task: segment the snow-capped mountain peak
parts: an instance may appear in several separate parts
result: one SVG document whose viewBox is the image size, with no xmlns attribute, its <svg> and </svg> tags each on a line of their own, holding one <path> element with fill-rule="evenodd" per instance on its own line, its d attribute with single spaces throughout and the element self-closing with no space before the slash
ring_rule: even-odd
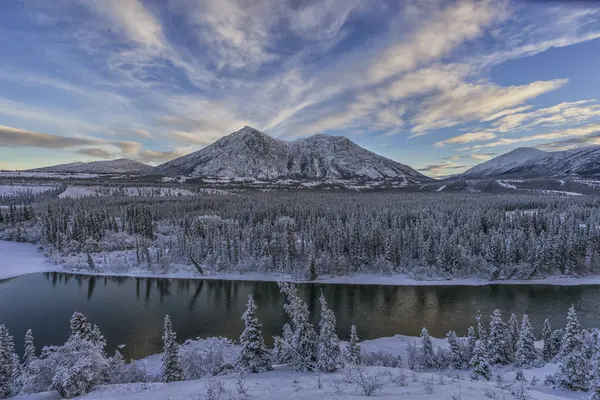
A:
<svg viewBox="0 0 600 400">
<path fill-rule="evenodd" d="M 400 180 L 408 183 L 425 181 L 430 179 L 409 167 L 366 150 L 345 137 L 320 134 L 289 142 L 274 138 L 249 126 L 245 127 L 198 151 L 171 161 L 156 167 L 152 173 L 170 175 L 189 175 L 197 177 L 218 178 L 244 178 L 266 180 L 285 178 L 310 179 L 350 179 L 373 180 Z"/>
<path fill-rule="evenodd" d="M 496 157 L 488 161 L 475 166 L 463 173 L 461 177 L 472 178 L 482 178 L 501 175 L 516 168 L 533 159 L 546 155 L 547 153 L 541 150 L 535 148 L 521 147 Z"/>
</svg>

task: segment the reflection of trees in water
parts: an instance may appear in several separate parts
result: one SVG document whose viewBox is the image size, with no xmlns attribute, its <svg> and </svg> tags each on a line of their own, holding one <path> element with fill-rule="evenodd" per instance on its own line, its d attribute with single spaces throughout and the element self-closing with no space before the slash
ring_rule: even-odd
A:
<svg viewBox="0 0 600 400">
<path fill-rule="evenodd" d="M 552 325 L 564 326 L 566 311 L 572 302 L 577 308 L 583 326 L 598 326 L 600 318 L 596 312 L 600 304 L 600 287 L 559 287 L 528 285 L 496 285 L 473 287 L 443 286 L 435 287 L 299 284 L 299 294 L 306 302 L 312 314 L 312 322 L 318 323 L 320 308 L 318 298 L 322 289 L 338 320 L 338 335 L 347 340 L 352 323 L 356 325 L 362 339 L 398 334 L 418 335 L 421 327 L 426 326 L 434 337 L 443 337 L 450 328 L 462 335 L 474 321 L 475 310 L 480 309 L 486 319 L 498 307 L 507 318 L 511 312 L 528 313 L 537 332 L 544 318 L 549 317 Z M 219 335 L 237 339 L 243 328 L 241 318 L 248 294 L 253 294 L 258 307 L 257 315 L 261 322 L 267 342 L 271 343 L 273 335 L 280 335 L 283 324 L 288 320 L 283 309 L 284 298 L 275 282 L 257 282 L 150 278 L 96 277 L 58 273 L 46 273 L 45 277 L 53 286 L 75 284 L 87 289 L 87 299 L 100 309 L 106 299 L 120 298 L 132 298 L 134 290 L 137 301 L 124 303 L 120 313 L 131 319 L 132 323 L 122 327 L 112 328 L 121 330 L 105 334 L 119 336 L 112 341 L 128 344 L 143 338 L 143 342 L 124 350 L 128 357 L 144 355 L 160 349 L 160 330 L 164 314 L 169 313 L 181 339 Z M 110 321 L 115 310 L 106 309 L 104 318 Z M 107 287 L 98 284 L 102 279 Z"/>
</svg>

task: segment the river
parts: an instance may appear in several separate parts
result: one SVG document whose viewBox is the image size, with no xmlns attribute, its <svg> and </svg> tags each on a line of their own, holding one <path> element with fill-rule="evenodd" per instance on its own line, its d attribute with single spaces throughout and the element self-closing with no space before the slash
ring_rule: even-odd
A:
<svg viewBox="0 0 600 400">
<path fill-rule="evenodd" d="M 254 295 L 258 308 L 258 314 L 266 341 L 271 344 L 273 335 L 279 335 L 286 318 L 283 309 L 284 300 L 275 282 L 264 282 L 83 276 L 64 273 L 37 273 L 0 281 L 0 324 L 5 324 L 12 332 L 18 349 L 22 352 L 23 336 L 28 328 L 32 329 L 38 346 L 64 343 L 69 336 L 69 319 L 74 311 L 84 312 L 90 322 L 99 326 L 107 340 L 110 353 L 123 344 L 121 351 L 126 358 L 139 358 L 161 351 L 162 322 L 165 314 L 169 314 L 180 341 L 189 338 L 219 336 L 237 339 L 243 329 L 242 315 L 249 293 Z M 387 286 L 369 285 L 299 284 L 299 292 L 309 305 L 314 322 L 318 324 L 319 298 L 322 291 L 337 317 L 339 338 L 347 340 L 351 325 L 355 323 L 360 339 L 371 339 L 399 334 L 417 336 L 424 325 L 434 337 L 443 337 L 450 328 L 462 336 L 474 321 L 475 312 L 479 309 L 486 316 L 499 307 L 507 321 L 511 312 L 528 314 L 538 337 L 543 320 L 548 317 L 554 328 L 563 327 L 568 307 L 575 304 L 582 327 L 600 327 L 600 286 L 499 285 L 477 286 Z"/>
</svg>

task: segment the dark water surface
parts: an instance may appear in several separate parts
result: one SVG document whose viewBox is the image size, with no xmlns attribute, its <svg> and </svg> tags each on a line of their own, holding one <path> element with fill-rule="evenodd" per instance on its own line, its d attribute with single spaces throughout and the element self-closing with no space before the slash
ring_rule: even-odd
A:
<svg viewBox="0 0 600 400">
<path fill-rule="evenodd" d="M 65 343 L 69 333 L 69 319 L 74 311 L 84 312 L 90 322 L 98 325 L 107 339 L 110 353 L 120 344 L 127 344 L 121 351 L 126 358 L 138 358 L 161 351 L 162 318 L 169 313 L 180 340 L 198 337 L 221 336 L 237 339 L 244 328 L 241 318 L 249 294 L 254 294 L 258 307 L 258 313 L 266 340 L 270 343 L 273 335 L 279 335 L 286 320 L 283 309 L 283 299 L 275 282 L 261 282 L 109 277 L 98 277 L 58 273 L 29 274 L 0 282 L 0 324 L 6 324 L 14 336 L 19 352 L 22 347 L 23 336 L 28 328 L 32 328 L 37 346 Z M 581 324 L 585 327 L 600 327 L 600 286 L 582 286 L 566 287 L 538 285 L 442 286 L 401 286 L 300 284 L 299 291 L 313 312 L 314 322 L 318 320 L 318 298 L 322 290 L 337 318 L 340 338 L 347 339 L 351 325 L 356 324 L 361 339 L 371 339 L 395 334 L 418 335 L 422 326 L 426 326 L 435 337 L 443 337 L 448 330 L 453 329 L 462 336 L 473 322 L 477 308 L 487 317 L 495 308 L 501 309 L 507 321 L 510 313 L 528 313 L 538 336 L 544 319 L 548 316 L 554 328 L 564 325 L 567 311 L 571 303 L 576 306 Z"/>
</svg>

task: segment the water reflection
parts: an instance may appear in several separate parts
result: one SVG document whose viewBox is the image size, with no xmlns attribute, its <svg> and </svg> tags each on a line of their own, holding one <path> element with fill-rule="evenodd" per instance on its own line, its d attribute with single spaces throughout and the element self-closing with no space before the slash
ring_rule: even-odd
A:
<svg viewBox="0 0 600 400">
<path fill-rule="evenodd" d="M 180 339 L 211 336 L 224 336 L 236 339 L 244 328 L 241 319 L 249 293 L 255 297 L 266 340 L 270 343 L 273 335 L 279 335 L 286 317 L 283 311 L 283 299 L 275 282 L 260 282 L 109 277 L 98 277 L 57 273 L 28 275 L 0 282 L 0 323 L 5 323 L 12 331 L 19 347 L 26 329 L 33 328 L 38 345 L 63 343 L 67 338 L 69 317 L 75 310 L 84 312 L 93 323 L 98 324 L 108 340 L 110 352 L 120 344 L 127 344 L 122 353 L 127 357 L 141 357 L 160 351 L 162 322 L 165 314 L 169 314 Z M 576 305 L 582 325 L 588 327 L 600 326 L 600 316 L 595 312 L 600 304 L 600 286 L 560 287 L 547 286 L 501 285 L 474 287 L 404 287 L 365 285 L 333 285 L 301 284 L 299 294 L 307 301 L 314 322 L 318 323 L 319 305 L 318 298 L 322 290 L 337 317 L 339 337 L 347 339 L 351 324 L 356 324 L 360 338 L 373 338 L 397 334 L 418 335 L 421 327 L 426 326 L 434 336 L 441 337 L 451 328 L 464 335 L 478 308 L 487 316 L 496 308 L 500 308 L 508 320 L 509 312 L 528 313 L 537 333 L 546 317 L 556 326 L 563 325 L 568 307 L 572 304 Z"/>
</svg>

